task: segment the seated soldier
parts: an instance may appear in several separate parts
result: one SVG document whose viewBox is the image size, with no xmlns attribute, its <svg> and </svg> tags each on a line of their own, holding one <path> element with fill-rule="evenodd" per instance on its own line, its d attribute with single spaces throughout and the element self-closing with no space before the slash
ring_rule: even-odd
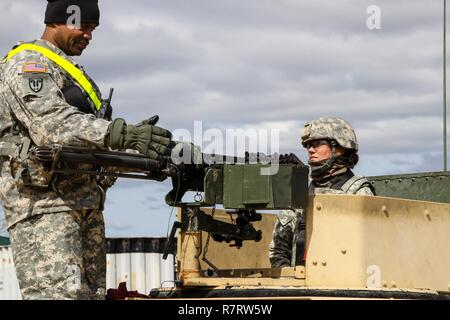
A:
<svg viewBox="0 0 450 320">
<path fill-rule="evenodd" d="M 357 164 L 359 158 L 357 154 L 358 145 L 355 132 L 348 122 L 339 118 L 321 118 L 307 123 L 304 127 L 302 135 L 302 145 L 307 149 L 309 158 L 308 164 L 311 168 L 311 180 L 309 188 L 309 194 L 321 194 L 325 193 L 342 194 L 375 195 L 375 189 L 365 177 L 354 175 L 351 169 Z M 284 267 L 300 265 L 304 265 L 306 235 L 305 231 L 306 223 L 306 214 L 304 210 L 282 210 L 279 215 L 274 228 L 272 240 L 269 247 L 269 257 L 272 267 Z"/>
</svg>

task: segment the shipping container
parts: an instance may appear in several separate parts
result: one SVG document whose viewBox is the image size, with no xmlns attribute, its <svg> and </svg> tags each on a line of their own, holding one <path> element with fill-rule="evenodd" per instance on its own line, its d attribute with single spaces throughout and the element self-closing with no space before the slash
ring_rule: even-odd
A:
<svg viewBox="0 0 450 320">
<path fill-rule="evenodd" d="M 167 287 L 172 287 L 176 278 L 175 273 L 175 265 L 174 249 L 168 256 L 166 261 L 162 259 L 166 238 L 106 238 L 107 264 L 106 289 L 117 288 L 121 282 L 126 282 L 127 289 L 131 291 L 137 291 L 144 294 L 149 294 L 152 288 Z M 0 300 L 22 300 L 17 279 L 10 246 L 0 246 Z"/>
<path fill-rule="evenodd" d="M 166 242 L 166 238 L 109 238 L 106 245 L 107 251 L 107 289 L 112 288 L 117 288 L 121 282 L 126 282 L 127 289 L 141 293 L 148 294 L 153 288 L 170 287 L 174 287 L 175 273 L 175 259 L 174 255 L 175 251 L 170 252 L 166 260 L 162 259 L 164 249 Z"/>
</svg>

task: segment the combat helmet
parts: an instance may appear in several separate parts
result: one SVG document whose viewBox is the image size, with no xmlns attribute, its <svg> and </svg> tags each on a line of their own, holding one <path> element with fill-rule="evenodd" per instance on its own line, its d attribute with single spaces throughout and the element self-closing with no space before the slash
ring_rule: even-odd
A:
<svg viewBox="0 0 450 320">
<path fill-rule="evenodd" d="M 310 141 L 320 139 L 326 139 L 331 141 L 335 141 L 341 146 L 347 149 L 358 151 L 358 145 L 355 132 L 351 125 L 346 121 L 340 118 L 332 117 L 324 117 L 311 121 L 305 124 L 301 138 L 303 147 L 306 147 Z"/>
</svg>

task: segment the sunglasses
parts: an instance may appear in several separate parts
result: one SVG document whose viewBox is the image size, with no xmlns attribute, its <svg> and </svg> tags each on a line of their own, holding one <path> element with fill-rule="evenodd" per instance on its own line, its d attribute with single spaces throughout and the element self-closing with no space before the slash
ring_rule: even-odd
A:
<svg viewBox="0 0 450 320">
<path fill-rule="evenodd" d="M 319 140 L 314 140 L 307 143 L 306 148 L 308 149 L 312 147 L 313 148 L 317 148 L 323 145 L 327 145 L 330 146 L 330 142 L 328 140 L 322 139 L 317 139 Z"/>
</svg>

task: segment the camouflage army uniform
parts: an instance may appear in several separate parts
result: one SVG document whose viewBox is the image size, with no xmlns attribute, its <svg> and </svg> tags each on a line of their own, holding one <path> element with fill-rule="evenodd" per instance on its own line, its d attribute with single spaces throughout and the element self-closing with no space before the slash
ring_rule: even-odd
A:
<svg viewBox="0 0 450 320">
<path fill-rule="evenodd" d="M 338 118 L 320 118 L 305 125 L 302 136 L 302 143 L 305 148 L 310 141 L 324 139 L 331 141 L 332 157 L 320 164 L 319 168 L 323 174 L 325 183 L 320 183 L 313 178 L 309 188 L 309 194 L 344 194 L 367 195 L 375 195 L 375 189 L 366 178 L 362 176 L 354 176 L 350 169 L 358 162 L 357 154 L 358 146 L 355 133 L 353 129 L 345 120 Z M 279 213 L 278 218 L 274 226 L 273 237 L 269 247 L 269 257 L 272 267 L 281 267 L 301 265 L 305 257 L 306 227 L 306 214 L 305 210 L 284 210 Z M 337 145 L 347 149 L 351 156 L 344 161 L 336 157 L 336 149 Z"/>
<path fill-rule="evenodd" d="M 80 174 L 68 176 L 61 174 L 52 178 L 45 167 L 21 156 L 21 147 L 24 142 L 31 141 L 31 145 L 67 145 L 100 149 L 105 149 L 105 139 L 110 122 L 82 112 L 67 103 L 61 91 L 65 87 L 76 84 L 68 74 L 57 65 L 39 53 L 32 51 L 22 51 L 7 61 L 0 62 L 0 147 L 3 151 L 1 157 L 0 198 L 3 205 L 22 294 L 24 299 L 78 299 L 103 298 L 105 289 L 106 259 L 104 248 L 104 224 L 102 211 L 105 198 L 104 191 L 94 176 Z M 71 58 L 51 43 L 41 39 L 32 43 L 51 50 L 76 65 Z M 46 67 L 32 73 L 24 72 L 26 64 L 37 63 Z M 102 97 L 97 87 L 91 80 L 98 97 Z M 33 87 L 37 80 L 42 85 L 40 89 Z M 9 155 L 4 157 L 6 148 Z"/>
</svg>

